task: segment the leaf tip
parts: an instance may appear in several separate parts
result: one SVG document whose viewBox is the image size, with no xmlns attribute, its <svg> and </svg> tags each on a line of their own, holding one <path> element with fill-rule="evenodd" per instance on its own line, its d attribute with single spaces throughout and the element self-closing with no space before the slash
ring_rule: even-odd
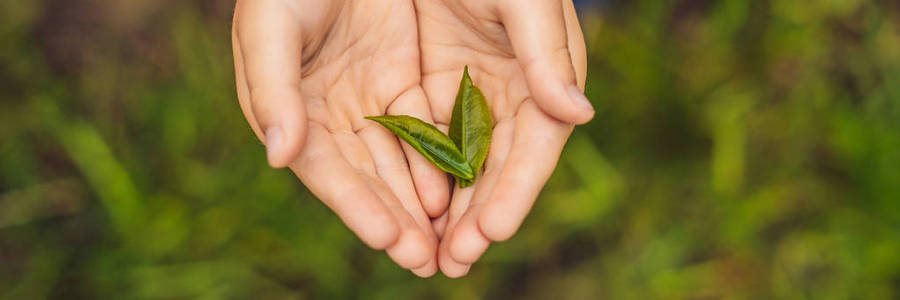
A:
<svg viewBox="0 0 900 300">
<path fill-rule="evenodd" d="M 464 85 L 469 85 L 469 86 L 473 85 L 471 78 L 468 71 L 468 66 L 466 65 L 465 64 L 464 69 L 463 76 L 461 80 L 461 84 Z"/>
<path fill-rule="evenodd" d="M 388 119 L 384 118 L 387 116 L 365 116 L 364 118 L 368 120 L 374 121 L 380 124 L 384 124 L 384 122 Z"/>
</svg>

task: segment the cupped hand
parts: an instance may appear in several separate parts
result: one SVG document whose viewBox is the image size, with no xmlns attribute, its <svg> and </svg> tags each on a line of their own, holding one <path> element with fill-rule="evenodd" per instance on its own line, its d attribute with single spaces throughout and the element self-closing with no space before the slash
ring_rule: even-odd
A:
<svg viewBox="0 0 900 300">
<path fill-rule="evenodd" d="M 471 76 L 486 96 L 494 119 L 493 139 L 483 172 L 471 187 L 454 190 L 449 210 L 434 223 L 442 238 L 438 251 L 438 260 L 441 271 L 449 277 L 463 276 L 493 241 L 506 241 L 516 232 L 556 165 L 562 149 L 575 124 L 585 123 L 593 117 L 593 108 L 583 93 L 586 68 L 585 46 L 573 5 L 570 0 L 545 0 L 523 1 L 499 0 L 415 0 L 419 27 L 422 62 L 422 85 L 430 102 L 434 120 L 440 126 L 449 124 L 457 85 L 464 66 L 468 65 Z"/>
<path fill-rule="evenodd" d="M 266 146 L 269 163 L 274 167 L 289 167 L 311 191 L 336 213 L 363 242 L 375 249 L 384 249 L 395 262 L 421 276 L 430 276 L 437 271 L 436 253 L 437 239 L 429 219 L 443 213 L 449 200 L 449 187 L 446 175 L 407 145 L 402 145 L 392 134 L 363 116 L 390 114 L 406 114 L 431 122 L 431 112 L 420 83 L 421 74 L 415 12 L 411 1 L 373 0 L 357 1 L 272 0 L 237 0 L 233 28 L 233 42 L 237 89 L 242 110 L 253 130 Z"/>
</svg>

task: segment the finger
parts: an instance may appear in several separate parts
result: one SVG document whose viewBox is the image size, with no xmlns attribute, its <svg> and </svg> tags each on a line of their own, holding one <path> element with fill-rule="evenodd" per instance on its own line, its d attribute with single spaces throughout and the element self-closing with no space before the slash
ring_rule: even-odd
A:
<svg viewBox="0 0 900 300">
<path fill-rule="evenodd" d="M 238 1 L 235 11 L 233 33 L 235 54 L 240 53 L 239 63 L 241 67 L 240 73 L 246 86 L 245 97 L 250 99 L 241 101 L 245 115 L 252 115 L 252 126 L 265 143 L 269 165 L 278 168 L 288 166 L 299 154 L 306 137 L 306 113 L 301 98 L 300 86 L 301 78 L 301 52 L 302 46 L 300 24 L 294 11 L 288 7 L 285 1 L 270 0 Z"/>
<path fill-rule="evenodd" d="M 336 131 L 331 134 L 338 147 L 340 153 L 353 169 L 357 171 L 372 191 L 378 196 L 394 217 L 400 228 L 400 232 L 397 242 L 387 247 L 386 252 L 398 265 L 408 269 L 423 266 L 436 247 L 436 238 L 426 235 L 385 181 L 379 177 L 375 166 L 377 163 L 364 140 L 358 135 L 348 131 Z M 378 149 L 390 146 L 397 147 L 396 145 L 373 145 Z M 420 208 L 420 215 L 424 215 Z M 414 198 L 411 202 L 416 202 Z M 418 206 L 418 202 L 413 204 Z"/>
<path fill-rule="evenodd" d="M 568 40 L 568 46 L 578 86 L 580 91 L 584 91 L 585 86 L 587 65 L 586 48 L 583 33 L 578 19 L 576 10 L 572 1 L 563 1 L 563 8 L 564 12 L 566 29 Z"/>
<path fill-rule="evenodd" d="M 466 212 L 456 223 L 452 235 L 448 235 L 444 242 L 449 244 L 450 255 L 454 261 L 466 264 L 470 264 L 476 262 L 486 250 L 491 243 L 480 230 L 478 223 L 478 217 L 484 204 L 495 188 L 504 164 L 507 158 L 513 139 L 514 119 L 500 121 L 493 130 L 491 146 L 484 174 L 475 182 L 475 192 Z"/>
<path fill-rule="evenodd" d="M 449 254 L 454 261 L 463 264 L 472 264 L 476 262 L 492 243 L 480 230 L 478 224 L 478 217 L 481 210 L 481 205 L 474 205 L 468 210 L 456 225 L 453 230 L 447 241 Z"/>
<path fill-rule="evenodd" d="M 443 237 L 445 232 L 449 217 L 449 210 L 445 210 L 443 214 L 436 218 L 432 219 L 432 226 L 436 235 L 437 235 L 439 242 Z"/>
<path fill-rule="evenodd" d="M 531 208 L 536 198 L 557 164 L 561 151 L 572 129 L 571 125 L 559 121 L 546 114 L 531 101 L 526 101 L 522 105 L 517 116 L 515 132 L 511 149 L 495 188 L 485 203 L 478 219 L 479 227 L 486 237 L 494 241 L 505 241 L 514 234 Z"/>
<path fill-rule="evenodd" d="M 244 73 L 244 67 L 241 48 L 237 39 L 236 30 L 232 30 L 232 37 L 236 82 L 236 89 L 240 106 L 243 114 L 260 141 L 264 141 L 264 135 L 257 121 L 253 114 L 252 106 L 250 100 L 249 87 L 247 86 L 246 77 Z"/>
<path fill-rule="evenodd" d="M 376 249 L 384 249 L 396 243 L 400 233 L 400 226 L 393 215 L 376 193 L 371 190 L 363 177 L 345 160 L 333 139 L 324 127 L 314 125 L 309 130 L 310 140 L 315 141 L 304 148 L 299 157 L 290 167 L 312 193 L 337 214 L 342 221 L 365 243 L 370 247 Z"/>
<path fill-rule="evenodd" d="M 444 238 L 439 245 L 438 250 L 438 261 L 441 272 L 446 276 L 452 278 L 456 278 L 464 276 L 470 268 L 470 264 L 465 264 L 455 261 L 450 253 L 449 242 L 448 237 L 452 236 L 457 223 L 465 213 L 475 192 L 475 188 L 460 189 L 458 185 L 455 185 L 450 207 L 448 209 L 448 217 Z"/>
<path fill-rule="evenodd" d="M 416 275 L 423 278 L 427 278 L 433 276 L 438 270 L 437 255 L 435 250 L 432 254 L 432 258 L 424 266 L 417 268 L 412 269 L 411 272 Z"/>
<path fill-rule="evenodd" d="M 459 185 L 454 185 L 454 188 L 451 203 L 448 209 L 448 218 L 445 233 L 449 235 L 458 222 L 469 208 L 472 199 L 476 191 L 474 184 L 471 188 L 460 189 Z"/>
<path fill-rule="evenodd" d="M 357 134 L 373 158 L 375 172 L 382 182 L 386 185 L 402 207 L 403 219 L 407 219 L 416 226 L 409 229 L 417 231 L 421 237 L 408 247 L 403 247 L 404 252 L 396 254 L 410 260 L 409 264 L 419 267 L 427 263 L 429 259 L 433 259 L 437 246 L 437 238 L 433 231 L 429 218 L 425 213 L 417 196 L 404 153 L 401 149 L 398 140 L 388 131 L 379 125 L 374 125 L 361 128 Z"/>
<path fill-rule="evenodd" d="M 394 198 L 394 204 L 388 205 L 401 227 L 401 233 L 396 243 L 390 246 L 386 250 L 387 254 L 400 266 L 406 269 L 415 269 L 420 268 L 426 265 L 434 258 L 434 254 L 437 246 L 436 239 L 427 236 L 426 234 L 407 213 L 398 202 Z M 383 191 L 387 191 L 387 187 L 384 187 Z"/>
<path fill-rule="evenodd" d="M 594 109 L 579 87 L 573 66 L 562 1 L 556 0 L 528 1 L 529 5 L 505 5 L 498 8 L 500 18 L 506 29 L 516 57 L 523 69 L 528 86 L 536 103 L 551 116 L 568 123 L 582 124 L 587 122 L 593 117 Z"/>
<path fill-rule="evenodd" d="M 375 191 L 380 196 L 395 218 L 400 226 L 400 235 L 397 241 L 392 245 L 387 247 L 386 252 L 398 265 L 406 269 L 412 269 L 419 268 L 427 264 L 435 252 L 436 242 L 433 238 L 429 238 L 416 223 L 392 193 L 388 187 L 378 178 L 372 178 L 369 181 L 369 187 Z"/>
<path fill-rule="evenodd" d="M 450 278 L 458 278 L 467 274 L 472 264 L 463 264 L 452 259 L 449 249 L 449 244 L 443 242 L 439 245 L 438 254 L 438 264 L 441 271 L 444 275 Z M 447 234 L 452 233 L 452 228 L 448 228 Z"/>
<path fill-rule="evenodd" d="M 422 86 L 428 99 L 434 122 L 436 125 L 445 125 L 449 128 L 453 107 L 455 103 L 455 96 L 458 91 L 458 85 L 448 84 L 449 83 L 459 83 L 464 65 L 457 66 L 453 66 L 451 71 L 439 72 L 434 73 L 423 76 L 422 81 Z"/>
<path fill-rule="evenodd" d="M 459 277 L 465 275 L 469 268 L 484 252 L 490 244 L 489 240 L 481 233 L 477 223 L 480 207 L 491 193 L 496 183 L 512 142 L 513 119 L 497 122 L 492 135 L 492 141 L 485 164 L 485 171 L 475 182 L 473 186 L 463 189 L 455 188 L 448 213 L 446 229 L 438 251 L 438 258 L 442 272 L 449 277 Z"/>
<path fill-rule="evenodd" d="M 440 170 L 408 144 L 402 142 L 402 148 L 408 163 L 409 171 L 407 175 L 411 174 L 415 189 L 421 204 L 428 216 L 433 217 L 439 216 L 446 210 L 450 197 L 450 188 L 447 177 L 444 172 Z M 400 95 L 387 109 L 388 114 L 395 115 L 409 115 L 420 119 L 428 123 L 433 123 L 429 106 L 423 90 L 418 86 Z"/>
</svg>

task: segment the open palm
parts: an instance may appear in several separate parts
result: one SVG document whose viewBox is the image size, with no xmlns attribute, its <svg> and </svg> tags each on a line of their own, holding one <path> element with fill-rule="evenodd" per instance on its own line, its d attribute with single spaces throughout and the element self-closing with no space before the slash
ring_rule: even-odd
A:
<svg viewBox="0 0 900 300">
<path fill-rule="evenodd" d="M 234 21 L 233 42 L 238 92 L 241 108 L 254 131 L 266 145 L 269 162 L 273 167 L 289 166 L 307 187 L 328 206 L 370 247 L 385 250 L 401 266 L 421 276 L 430 276 L 437 271 L 436 252 L 437 240 L 428 216 L 438 216 L 444 211 L 449 200 L 449 187 L 445 175 L 407 145 L 401 145 L 393 135 L 363 116 L 405 113 L 431 122 L 431 113 L 420 83 L 419 47 L 413 3 L 407 0 L 331 1 L 294 0 L 248 0 L 237 2 Z"/>
<path fill-rule="evenodd" d="M 419 29 L 422 60 L 422 85 L 430 102 L 434 121 L 445 129 L 450 120 L 456 88 L 464 66 L 468 65 L 474 83 L 480 87 L 489 102 L 495 125 L 484 172 L 471 188 L 454 189 L 449 209 L 436 223 L 439 233 L 443 235 L 438 251 L 438 260 L 442 272 L 451 277 L 463 276 L 487 248 L 491 241 L 502 241 L 511 237 L 519 227 L 555 166 L 574 124 L 585 123 L 593 117 L 593 110 L 583 94 L 586 64 L 584 44 L 572 2 L 563 0 L 542 0 L 517 2 L 494 0 L 415 0 Z"/>
</svg>

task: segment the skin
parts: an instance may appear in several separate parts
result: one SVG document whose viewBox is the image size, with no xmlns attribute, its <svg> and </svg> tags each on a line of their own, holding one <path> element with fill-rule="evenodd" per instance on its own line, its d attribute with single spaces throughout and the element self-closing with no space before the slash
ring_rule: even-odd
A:
<svg viewBox="0 0 900 300">
<path fill-rule="evenodd" d="M 384 249 L 396 263 L 420 276 L 430 276 L 437 272 L 436 253 L 437 239 L 428 216 L 439 216 L 447 207 L 449 185 L 444 173 L 375 122 L 363 119 L 367 116 L 390 114 L 406 114 L 431 122 L 431 114 L 420 83 L 421 75 L 414 9 L 412 2 L 391 0 L 341 1 L 321 1 L 247 0 L 237 2 L 233 27 L 233 44 L 238 95 L 242 111 L 256 134 L 266 146 L 269 163 L 273 168 L 289 167 L 310 190 L 340 217 L 345 224 L 366 244 L 375 249 Z"/>
<path fill-rule="evenodd" d="M 459 81 L 463 67 L 467 64 L 474 82 L 484 93 L 490 105 L 495 123 L 493 139 L 485 165 L 485 170 L 473 186 L 463 189 L 455 187 L 448 212 L 438 222 L 438 232 L 443 234 L 438 255 L 441 271 L 449 277 L 462 277 L 492 243 L 509 239 L 518 229 L 556 165 L 562 149 L 575 124 L 589 121 L 595 113 L 582 94 L 586 72 L 586 60 L 584 43 L 572 1 L 552 1 L 416 0 L 419 27 L 424 89 L 430 101 L 435 122 L 444 129 L 450 121 L 456 88 L 452 83 Z"/>
<path fill-rule="evenodd" d="M 361 240 L 374 249 L 384 249 L 397 264 L 424 278 L 439 270 L 449 277 L 462 277 L 493 241 L 503 241 L 514 235 L 553 169 L 573 126 L 590 120 L 594 112 L 582 93 L 586 66 L 584 43 L 571 2 L 543 0 L 530 1 L 420 0 L 315 1 L 311 0 L 238 0 L 235 12 L 233 36 L 237 89 L 242 110 L 254 131 L 266 146 L 269 164 L 277 168 L 289 166 L 304 184 L 342 219 Z M 468 63 L 473 80 L 487 96 L 496 123 L 484 173 L 472 187 L 451 189 L 444 174 L 413 149 L 364 116 L 391 114 L 415 116 L 446 131 L 462 69 Z"/>
</svg>

